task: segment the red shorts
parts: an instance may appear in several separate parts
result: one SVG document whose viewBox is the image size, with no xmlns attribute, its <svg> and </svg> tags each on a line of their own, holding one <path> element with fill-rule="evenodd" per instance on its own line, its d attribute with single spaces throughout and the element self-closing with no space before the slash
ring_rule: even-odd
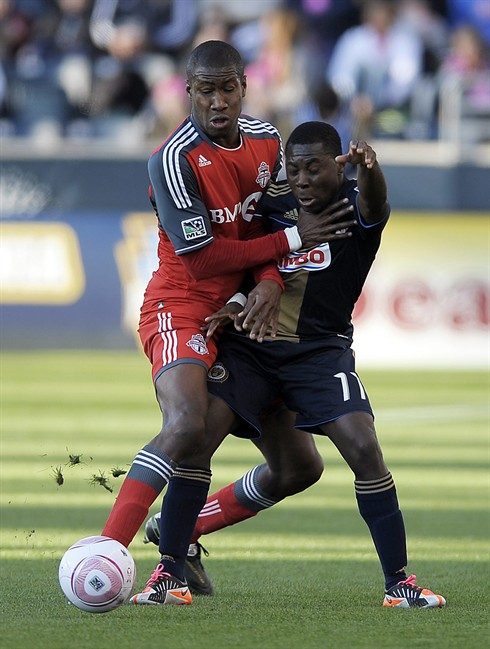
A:
<svg viewBox="0 0 490 649">
<path fill-rule="evenodd" d="M 208 341 L 205 340 L 205 332 L 200 330 L 204 323 L 202 318 L 197 317 L 189 308 L 185 309 L 180 305 L 173 309 L 166 306 L 159 309 L 143 310 L 139 325 L 139 334 L 144 350 L 152 365 L 152 373 L 154 382 L 163 371 L 175 365 L 183 363 L 195 363 L 200 364 L 209 369 L 213 364 L 216 358 L 217 352 L 215 337 Z M 206 315 L 210 314 L 210 310 L 206 308 Z"/>
</svg>

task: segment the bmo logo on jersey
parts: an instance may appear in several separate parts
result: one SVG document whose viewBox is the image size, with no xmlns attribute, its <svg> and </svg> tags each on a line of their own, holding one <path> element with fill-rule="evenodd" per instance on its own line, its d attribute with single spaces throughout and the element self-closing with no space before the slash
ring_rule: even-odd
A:
<svg viewBox="0 0 490 649">
<path fill-rule="evenodd" d="M 331 262 L 331 254 L 329 244 L 326 243 L 311 250 L 304 252 L 296 252 L 290 253 L 286 256 L 278 263 L 278 267 L 281 272 L 294 272 L 300 270 L 316 271 L 327 268 Z"/>
<path fill-rule="evenodd" d="M 262 192 L 256 192 L 249 195 L 242 203 L 238 203 L 231 209 L 227 207 L 209 210 L 210 218 L 213 223 L 229 223 L 234 222 L 239 215 L 247 222 L 251 221 L 255 212 L 258 200 L 262 197 Z"/>
</svg>

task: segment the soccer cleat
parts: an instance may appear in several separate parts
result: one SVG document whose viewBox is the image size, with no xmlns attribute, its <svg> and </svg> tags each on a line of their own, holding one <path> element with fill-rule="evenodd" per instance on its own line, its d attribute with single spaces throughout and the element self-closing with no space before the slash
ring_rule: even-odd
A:
<svg viewBox="0 0 490 649">
<path fill-rule="evenodd" d="M 412 575 L 405 580 L 399 582 L 387 591 L 383 603 L 383 607 L 416 608 L 440 608 L 446 606 L 446 601 L 443 596 L 436 594 L 429 590 L 421 587 L 415 584 L 416 576 Z"/>
<path fill-rule="evenodd" d="M 212 596 L 214 593 L 213 585 L 201 562 L 201 551 L 207 556 L 210 555 L 200 543 L 190 544 L 188 551 L 187 558 L 185 562 L 184 574 L 188 585 L 193 595 L 203 595 Z"/>
<path fill-rule="evenodd" d="M 193 595 L 206 595 L 210 596 L 214 594 L 214 589 L 211 580 L 207 574 L 202 564 L 201 557 L 202 551 L 208 557 L 208 553 L 200 543 L 190 544 L 185 565 L 184 573 L 189 589 Z M 145 532 L 144 543 L 153 543 L 158 546 L 160 537 L 160 522 L 161 514 L 159 512 L 149 518 L 145 525 Z"/>
<path fill-rule="evenodd" d="M 192 603 L 192 596 L 188 585 L 166 571 L 163 563 L 159 563 L 151 576 L 142 592 L 134 595 L 130 598 L 129 603 L 133 605 L 188 605 Z"/>
<path fill-rule="evenodd" d="M 160 524 L 161 514 L 162 513 L 158 512 L 147 520 L 145 524 L 145 532 L 144 543 L 153 543 L 158 546 L 160 537 Z"/>
</svg>

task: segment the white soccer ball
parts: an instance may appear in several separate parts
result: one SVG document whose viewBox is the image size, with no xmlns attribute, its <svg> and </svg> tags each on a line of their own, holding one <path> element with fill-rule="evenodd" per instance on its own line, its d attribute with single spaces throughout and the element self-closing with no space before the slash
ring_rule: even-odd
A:
<svg viewBox="0 0 490 649">
<path fill-rule="evenodd" d="M 116 540 L 103 536 L 91 536 L 80 540 L 71 546 L 65 553 L 60 563 L 59 570 L 59 581 L 64 594 L 70 602 L 80 609 L 93 613 L 102 613 L 110 611 L 125 603 L 130 597 L 136 578 L 136 570 L 134 561 L 128 549 Z"/>
</svg>

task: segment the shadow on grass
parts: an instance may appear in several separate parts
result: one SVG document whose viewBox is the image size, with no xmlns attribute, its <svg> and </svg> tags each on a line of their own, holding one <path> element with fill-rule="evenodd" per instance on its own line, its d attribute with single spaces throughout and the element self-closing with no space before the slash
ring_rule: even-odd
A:
<svg viewBox="0 0 490 649">
<path fill-rule="evenodd" d="M 303 535 L 345 535 L 367 530 L 359 514 L 353 497 L 352 508 L 343 508 L 328 509 L 328 501 L 325 508 L 303 508 L 291 510 L 285 502 L 258 516 L 230 529 L 256 531 L 265 537 L 269 534 L 281 534 L 298 531 Z M 36 507 L 32 506 L 11 504 L 2 508 L 0 516 L 3 529 L 10 528 L 21 534 L 34 529 L 39 532 L 44 529 L 64 531 L 68 529 L 73 531 L 90 529 L 97 530 L 102 527 L 110 511 L 111 503 L 105 507 L 70 507 L 66 505 Z M 467 511 L 463 509 L 433 511 L 411 509 L 404 514 L 409 533 L 424 537 L 443 536 L 459 539 L 467 538 L 488 539 L 488 521 L 486 512 L 477 510 Z M 153 507 L 152 513 L 159 508 Z"/>
</svg>

